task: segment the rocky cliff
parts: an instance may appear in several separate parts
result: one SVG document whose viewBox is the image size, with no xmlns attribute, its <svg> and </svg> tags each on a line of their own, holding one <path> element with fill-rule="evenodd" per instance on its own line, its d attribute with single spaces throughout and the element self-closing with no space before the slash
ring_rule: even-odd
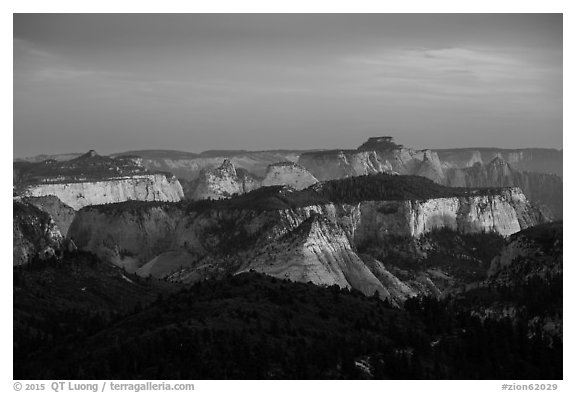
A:
<svg viewBox="0 0 576 393">
<path fill-rule="evenodd" d="M 563 222 L 554 222 L 533 227 L 517 233 L 510 237 L 498 256 L 493 259 L 488 272 L 489 279 L 492 283 L 497 282 L 508 285 L 515 281 L 526 282 L 536 276 L 546 280 L 552 277 L 561 275 L 563 270 Z"/>
<path fill-rule="evenodd" d="M 326 180 L 380 173 L 396 173 L 406 175 L 420 175 L 435 180 L 443 178 L 443 169 L 437 154 L 430 150 L 415 150 L 394 144 L 390 139 L 383 146 L 383 142 L 368 142 L 356 150 L 334 150 L 303 153 L 299 158 L 298 163 L 307 169 L 319 180 Z M 379 149 L 381 150 L 368 150 L 369 148 Z"/>
<path fill-rule="evenodd" d="M 25 188 L 22 194 L 26 196 L 37 197 L 52 195 L 57 196 L 61 201 L 77 210 L 85 206 L 119 202 L 131 200 L 154 201 L 179 201 L 183 196 L 182 188 L 176 177 L 168 177 L 164 174 L 147 174 L 121 178 L 113 178 L 100 181 L 94 181 L 67 183 L 50 183 L 30 185 Z"/>
<path fill-rule="evenodd" d="M 515 170 L 550 174 L 554 174 L 562 177 L 563 169 L 563 151 L 555 149 L 539 149 L 535 148 L 519 149 L 476 148 L 461 148 L 459 149 L 439 149 L 435 150 L 443 164 L 446 168 L 463 168 L 472 166 L 476 163 L 487 164 L 495 158 L 500 158 L 509 163 Z"/>
<path fill-rule="evenodd" d="M 279 276 L 287 274 L 294 279 L 305 280 L 315 277 L 312 281 L 322 279 L 324 284 L 350 286 L 366 293 L 378 290 L 381 295 L 401 299 L 403 292 L 397 284 L 396 292 L 381 287 L 386 268 L 375 263 L 370 266 L 364 264 L 354 250 L 358 245 L 385 240 L 390 236 L 418 236 L 439 228 L 449 228 L 466 233 L 493 231 L 506 236 L 543 220 L 518 189 L 506 189 L 484 195 L 468 195 L 422 200 L 368 200 L 349 202 L 335 198 L 319 203 L 320 197 L 316 197 L 314 203 L 301 199 L 313 192 L 326 192 L 327 186 L 311 189 L 300 191 L 278 188 L 261 189 L 229 200 L 196 203 L 188 206 L 180 204 L 137 204 L 134 209 L 124 204 L 91 207 L 80 210 L 68 232 L 80 248 L 94 252 L 108 260 L 132 270 L 141 269 L 139 273 L 168 277 L 173 280 L 191 282 L 204 275 L 216 275 L 254 268 Z M 176 256 L 179 262 L 170 265 L 166 262 Z M 393 282 L 394 277 L 387 277 L 388 283 Z"/>
<path fill-rule="evenodd" d="M 482 187 L 520 187 L 528 199 L 541 205 L 551 218 L 561 219 L 563 210 L 562 203 L 562 178 L 551 173 L 545 173 L 548 161 L 561 164 L 561 154 L 533 149 L 514 151 L 502 151 L 495 149 L 466 149 L 451 151 L 441 149 L 441 155 L 435 151 L 410 149 L 394 143 L 391 137 L 371 138 L 356 150 L 338 150 L 303 153 L 299 159 L 299 164 L 305 167 L 320 180 L 328 180 L 379 173 L 397 173 L 405 175 L 418 175 L 447 186 L 475 188 Z M 540 162 L 544 162 L 535 173 L 520 170 L 521 169 L 538 167 Z"/>
<path fill-rule="evenodd" d="M 58 197 L 51 195 L 47 195 L 49 196 L 24 198 L 24 202 L 28 203 L 49 214 L 54 221 L 63 236 L 66 237 L 69 228 L 74 218 L 76 211 L 71 207 L 62 202 Z"/>
<path fill-rule="evenodd" d="M 561 219 L 563 212 L 563 195 L 562 197 L 563 185 L 562 178 L 552 174 L 547 174 L 532 172 L 518 171 L 509 163 L 498 157 L 486 164 L 476 163 L 472 166 L 467 168 L 449 168 L 444 171 L 445 177 L 437 182 L 453 187 L 520 187 L 529 200 L 539 204 L 549 212 L 549 215 L 557 219 Z"/>
<path fill-rule="evenodd" d="M 150 170 L 158 170 L 172 173 L 180 179 L 188 181 L 196 180 L 200 175 L 203 170 L 212 170 L 218 168 L 225 159 L 229 159 L 232 164 L 237 168 L 243 168 L 247 171 L 259 177 L 265 176 L 268 166 L 277 162 L 292 161 L 296 161 L 301 151 L 283 150 L 259 151 L 208 151 L 198 154 L 183 152 L 160 150 L 146 150 L 142 151 L 133 151 L 120 154 L 118 156 L 127 154 L 141 156 L 143 165 Z"/>
<path fill-rule="evenodd" d="M 13 205 L 13 266 L 20 265 L 29 263 L 33 258 L 45 259 L 54 256 L 61 247 L 63 239 L 62 235 L 50 215 L 44 212 L 32 205 L 26 202 L 14 200 Z"/>
<path fill-rule="evenodd" d="M 133 201 L 116 204 L 86 207 L 78 212 L 69 230 L 68 235 L 75 243 L 79 249 L 93 252 L 103 259 L 119 266 L 125 267 L 127 271 L 133 272 L 151 259 L 163 252 L 171 249 L 175 236 L 177 226 L 181 221 L 184 213 L 179 205 L 167 203 L 147 203 L 139 201 Z"/>
<path fill-rule="evenodd" d="M 480 283 L 471 285 L 468 291 L 462 294 L 463 300 L 472 308 L 474 313 L 485 318 L 501 319 L 506 318 L 526 326 L 530 337 L 540 336 L 548 345 L 562 341 L 563 329 L 563 222 L 553 222 L 532 227 L 512 235 L 496 257 L 492 261 L 486 279 Z"/>
<path fill-rule="evenodd" d="M 240 195 L 260 187 L 260 181 L 252 176 L 244 172 L 237 171 L 234 165 L 229 159 L 225 159 L 220 166 L 214 169 L 203 169 L 192 187 L 189 198 L 194 200 L 211 199 L 219 199 L 228 198 L 235 194 Z"/>
<path fill-rule="evenodd" d="M 293 162 L 280 162 L 268 166 L 267 172 L 262 182 L 262 186 L 286 185 L 298 190 L 306 188 L 318 182 L 318 180 L 308 171 L 303 167 Z"/>
<path fill-rule="evenodd" d="M 99 155 L 91 149 L 88 153 L 67 161 L 48 160 L 37 163 L 15 163 L 14 166 L 18 173 L 15 177 L 15 194 L 26 197 L 42 197 L 50 195 L 56 196 L 64 203 L 77 210 L 88 205 L 112 203 L 130 200 L 157 201 L 179 201 L 183 196 L 183 190 L 178 180 L 170 174 L 165 173 L 151 172 L 141 165 L 140 158 L 132 156 L 124 156 L 116 158 Z"/>
<path fill-rule="evenodd" d="M 376 290 L 383 294 L 386 290 L 353 250 L 344 232 L 339 226 L 322 216 L 314 214 L 301 223 L 298 227 L 276 241 L 261 248 L 242 271 L 254 270 L 277 277 L 303 282 L 312 282 L 318 285 L 337 285 L 343 288 L 357 288 L 367 295 L 372 295 Z"/>
</svg>

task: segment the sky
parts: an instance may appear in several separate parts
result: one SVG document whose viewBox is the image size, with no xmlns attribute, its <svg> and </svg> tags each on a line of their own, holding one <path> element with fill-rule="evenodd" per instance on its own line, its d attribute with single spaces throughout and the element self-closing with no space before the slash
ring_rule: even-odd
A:
<svg viewBox="0 0 576 393">
<path fill-rule="evenodd" d="M 399 143 L 416 148 L 485 147 L 517 148 L 530 147 L 562 148 L 562 14 L 81 14 L 15 14 L 13 36 L 14 109 L 13 152 L 15 157 L 95 150 L 102 154 L 141 149 L 169 149 L 196 152 L 212 149 L 288 149 L 355 148 L 370 136 L 391 135 Z"/>
</svg>

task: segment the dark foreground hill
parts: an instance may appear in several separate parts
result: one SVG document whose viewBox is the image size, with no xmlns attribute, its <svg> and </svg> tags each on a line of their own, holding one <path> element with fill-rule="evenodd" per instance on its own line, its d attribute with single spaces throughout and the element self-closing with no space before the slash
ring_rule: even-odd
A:
<svg viewBox="0 0 576 393">
<path fill-rule="evenodd" d="M 125 312 L 124 316 L 102 317 L 98 307 L 88 311 L 82 301 L 75 305 L 68 294 L 59 290 L 58 275 L 49 286 L 50 302 L 62 305 L 53 309 L 31 305 L 29 287 L 16 283 L 14 292 L 15 322 L 15 355 L 14 378 L 19 379 L 277 379 L 349 379 L 366 378 L 389 379 L 500 379 L 561 379 L 561 348 L 546 345 L 538 337 L 528 338 L 525 330 L 508 320 L 483 320 L 448 302 L 426 298 L 407 301 L 405 309 L 397 309 L 374 297 L 366 297 L 359 292 L 285 281 L 254 273 L 247 273 L 215 281 L 206 281 L 171 295 L 164 293 L 153 303 L 139 311 L 139 307 Z M 108 292 L 115 309 L 119 311 L 119 299 L 129 299 L 128 292 L 116 298 L 116 287 Z M 17 282 L 30 282 L 28 273 L 21 271 Z M 60 302 L 57 296 L 66 296 L 69 300 Z M 142 285 L 125 282 L 125 286 Z M 53 326 L 46 320 L 53 317 Z M 43 299 L 35 288 L 36 297 Z"/>
</svg>

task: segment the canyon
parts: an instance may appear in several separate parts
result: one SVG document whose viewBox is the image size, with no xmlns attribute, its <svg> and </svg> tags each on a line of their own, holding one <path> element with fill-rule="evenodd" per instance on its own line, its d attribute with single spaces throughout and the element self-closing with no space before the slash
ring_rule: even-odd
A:
<svg viewBox="0 0 576 393">
<path fill-rule="evenodd" d="M 362 200 L 341 200 L 328 183 L 316 188 L 297 191 L 288 187 L 268 187 L 226 200 L 186 204 L 132 202 L 86 207 L 78 212 L 67 234 L 80 249 L 94 253 L 103 259 L 144 276 L 149 275 L 174 281 L 193 283 L 205 277 L 219 277 L 225 274 L 254 270 L 279 277 L 358 289 L 368 295 L 378 292 L 380 296 L 390 297 L 390 288 L 384 286 L 379 277 L 395 283 L 393 301 L 399 301 L 416 292 L 415 288 L 402 283 L 376 259 L 366 264 L 356 250 L 366 244 L 385 242 L 392 236 L 405 236 L 416 238 L 432 231 L 445 228 L 463 233 L 493 232 L 505 236 L 545 221 L 543 215 L 529 203 L 520 190 L 516 188 L 489 191 L 474 190 L 455 196 L 413 200 L 370 200 L 380 194 L 375 192 Z M 387 182 L 404 181 L 401 177 L 382 174 L 372 182 L 386 187 Z M 269 202 L 284 201 L 281 207 Z M 452 189 L 442 188 L 443 192 L 450 193 Z"/>
</svg>

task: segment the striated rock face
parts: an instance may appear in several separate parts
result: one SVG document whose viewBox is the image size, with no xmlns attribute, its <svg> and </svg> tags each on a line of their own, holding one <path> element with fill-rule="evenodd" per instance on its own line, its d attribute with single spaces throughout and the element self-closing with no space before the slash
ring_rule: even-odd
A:
<svg viewBox="0 0 576 393">
<path fill-rule="evenodd" d="M 462 148 L 460 149 L 443 149 L 435 150 L 438 154 L 441 161 L 446 168 L 459 168 L 472 167 L 475 163 L 486 164 L 496 158 L 500 158 L 511 164 L 515 170 L 558 175 L 562 178 L 563 160 L 563 151 L 554 149 L 540 149 L 536 148 L 524 149 L 471 148 Z"/>
<path fill-rule="evenodd" d="M 180 179 L 191 181 L 197 180 L 203 170 L 212 170 L 218 168 L 225 159 L 229 159 L 232 164 L 237 168 L 243 168 L 249 172 L 261 177 L 265 176 L 268 165 L 278 162 L 289 161 L 297 161 L 300 151 L 281 150 L 267 151 L 209 151 L 198 154 L 184 152 L 160 150 L 145 150 L 143 151 L 134 151 L 121 154 L 136 155 L 142 157 L 142 164 L 150 170 L 158 170 L 172 173 Z"/>
<path fill-rule="evenodd" d="M 196 183 L 195 187 L 190 196 L 193 200 L 212 199 L 219 199 L 228 198 L 235 194 L 239 195 L 254 190 L 260 186 L 260 182 L 245 173 L 239 174 L 234 165 L 229 159 L 225 159 L 221 166 L 213 170 L 205 169 L 201 171 Z"/>
<path fill-rule="evenodd" d="M 29 203 L 21 201 L 14 200 L 13 205 L 13 266 L 27 264 L 35 257 L 42 259 L 48 258 L 54 255 L 61 248 L 63 239 L 62 235 L 49 214 L 46 213 Z"/>
<path fill-rule="evenodd" d="M 242 271 L 247 271 L 251 269 L 273 276 L 301 282 L 310 282 L 320 285 L 337 285 L 343 288 L 355 288 L 368 295 L 372 295 L 377 291 L 385 297 L 385 290 L 382 285 L 353 250 L 343 230 L 331 221 L 319 215 L 312 215 L 295 229 L 283 237 L 261 249 Z"/>
<path fill-rule="evenodd" d="M 306 188 L 318 182 L 318 180 L 308 171 L 303 167 L 293 162 L 284 162 L 280 163 L 276 163 L 269 166 L 265 177 L 262 182 L 262 186 L 286 185 L 298 190 Z"/>
<path fill-rule="evenodd" d="M 442 177 L 442 169 L 437 154 L 429 150 L 415 150 L 395 145 L 384 150 L 364 150 L 366 146 L 361 150 L 337 150 L 303 153 L 297 162 L 307 169 L 319 180 L 328 180 L 379 173 L 396 173 L 406 175 L 420 174 L 425 175 L 429 174 L 433 181 L 436 177 Z"/>
<path fill-rule="evenodd" d="M 68 233 L 80 248 L 95 253 L 108 260 L 132 271 L 142 268 L 139 274 L 167 277 L 174 273 L 170 279 L 191 282 L 207 274 L 233 273 L 252 268 L 278 276 L 286 275 L 292 279 L 309 280 L 359 289 L 365 293 L 372 293 L 377 289 L 380 295 L 398 300 L 409 293 L 387 273 L 385 267 L 373 262 L 368 267 L 353 250 L 364 243 L 383 241 L 391 235 L 404 236 L 418 236 L 438 228 L 452 228 L 464 233 L 491 231 L 507 235 L 540 222 L 542 218 L 530 205 L 519 189 L 505 189 L 494 195 L 477 195 L 424 200 L 374 201 L 362 201 L 358 203 L 325 203 L 274 209 L 219 207 L 225 201 L 214 202 L 196 210 L 177 204 L 139 204 L 133 209 L 127 204 L 88 207 L 79 211 Z M 397 289 L 379 288 L 383 281 L 396 285 Z"/>
<path fill-rule="evenodd" d="M 158 206 L 141 202 L 126 202 L 122 205 L 94 206 L 86 207 L 78 212 L 69 230 L 68 235 L 75 243 L 78 248 L 93 252 L 103 259 L 119 266 L 125 267 L 127 271 L 133 272 L 154 257 L 165 251 L 170 250 L 174 240 L 176 227 L 183 215 L 183 211 L 179 207 L 166 204 Z"/>
<path fill-rule="evenodd" d="M 298 160 L 298 164 L 309 170 L 319 181 L 327 180 L 378 173 L 393 173 L 392 164 L 379 154 L 373 151 L 337 150 L 332 151 L 327 151 L 302 154 Z"/>
<path fill-rule="evenodd" d="M 46 160 L 38 163 L 24 162 L 14 162 L 14 185 L 16 194 L 25 197 L 42 197 L 52 195 L 58 197 L 62 202 L 76 210 L 88 205 L 113 203 L 131 200 L 156 201 L 179 201 L 183 196 L 183 190 L 178 180 L 170 174 L 165 173 L 151 172 L 141 165 L 141 158 L 133 156 L 124 156 L 115 158 L 98 155 L 93 149 L 85 154 L 67 161 Z"/>
<path fill-rule="evenodd" d="M 445 170 L 445 180 L 439 182 L 452 187 L 520 187 L 529 200 L 537 203 L 549 211 L 549 215 L 558 219 L 562 219 L 563 209 L 563 198 L 562 194 L 563 188 L 562 179 L 557 175 L 531 172 L 522 172 L 514 169 L 512 165 L 501 158 L 497 157 L 485 165 L 478 163 L 471 167 L 467 168 L 452 168 Z"/>
<path fill-rule="evenodd" d="M 422 176 L 440 184 L 452 187 L 520 187 L 528 199 L 540 205 L 551 218 L 561 219 L 563 211 L 562 194 L 562 178 L 551 173 L 545 173 L 548 163 L 555 168 L 563 155 L 554 150 L 534 149 L 507 151 L 495 149 L 484 149 L 440 150 L 439 153 L 428 150 L 415 150 L 396 145 L 390 137 L 369 138 L 358 150 L 336 150 L 305 153 L 300 156 L 299 163 L 320 180 L 330 180 L 379 173 L 393 173 Z M 543 165 L 533 173 L 518 170 L 538 167 L 539 163 Z"/>
<path fill-rule="evenodd" d="M 421 176 L 429 179 L 437 183 L 443 184 L 442 183 L 445 176 L 442 167 L 441 163 L 437 155 L 429 151 L 425 151 L 423 160 L 418 166 L 416 170 L 415 175 Z"/>
<path fill-rule="evenodd" d="M 492 231 L 507 236 L 524 228 L 543 222 L 544 218 L 538 210 L 533 210 L 520 189 L 504 189 L 499 195 L 490 195 L 466 197 L 441 198 L 419 201 L 368 201 L 361 203 L 359 207 L 361 220 L 355 231 L 354 235 L 357 242 L 361 243 L 367 240 L 381 240 L 385 235 L 418 236 L 434 229 L 445 228 L 451 228 L 463 233 L 487 232 Z"/>
<path fill-rule="evenodd" d="M 24 190 L 23 195 L 33 197 L 40 197 L 50 195 L 56 196 L 64 203 L 77 210 L 85 206 L 120 202 L 130 200 L 153 201 L 180 201 L 183 196 L 182 188 L 176 177 L 168 177 L 164 174 L 149 174 L 145 175 L 138 175 L 125 178 L 112 178 L 101 181 L 64 183 L 49 183 L 30 185 Z"/>
<path fill-rule="evenodd" d="M 24 198 L 24 201 L 49 214 L 56 224 L 63 236 L 66 237 L 69 228 L 75 216 L 76 212 L 73 208 L 67 205 L 55 196 L 49 194 L 49 196 Z"/>
</svg>

